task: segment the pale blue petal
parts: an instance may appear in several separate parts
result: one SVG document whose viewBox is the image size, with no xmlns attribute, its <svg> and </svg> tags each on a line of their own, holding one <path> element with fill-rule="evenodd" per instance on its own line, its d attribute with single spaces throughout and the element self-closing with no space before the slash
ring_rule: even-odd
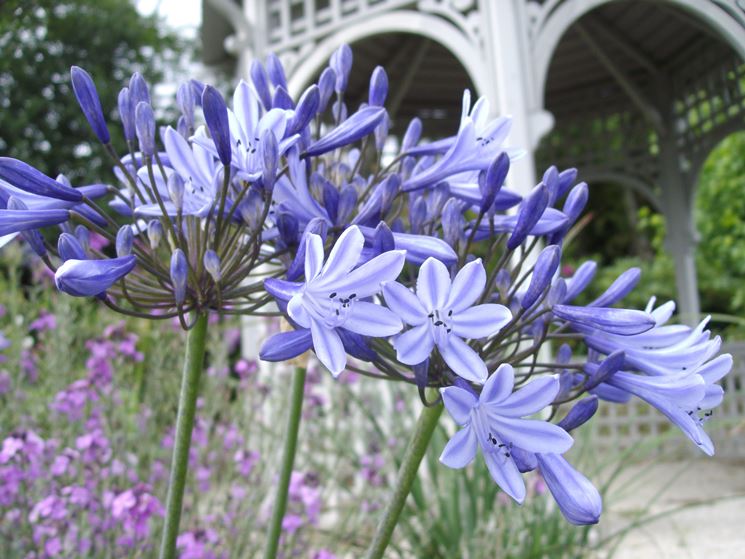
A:
<svg viewBox="0 0 745 559">
<path fill-rule="evenodd" d="M 705 381 L 708 385 L 716 382 L 725 376 L 731 369 L 733 364 L 733 360 L 731 354 L 722 354 L 699 368 L 697 372 Z"/>
<path fill-rule="evenodd" d="M 382 283 L 395 280 L 399 275 L 405 262 L 405 252 L 396 250 L 383 253 L 362 265 L 334 283 L 334 288 L 341 293 L 355 294 L 357 298 L 365 298 L 380 292 Z"/>
<path fill-rule="evenodd" d="M 419 299 L 413 292 L 403 285 L 397 282 L 387 282 L 382 285 L 385 301 L 389 308 L 394 312 L 406 323 L 412 325 L 419 325 L 423 323 L 427 320 L 427 313 Z"/>
<path fill-rule="evenodd" d="M 456 336 L 451 335 L 448 340 L 448 344 L 444 346 L 438 346 L 441 355 L 446 363 L 454 373 L 463 378 L 480 384 L 486 381 L 488 374 L 486 365 L 476 352 L 463 341 Z"/>
<path fill-rule="evenodd" d="M 327 327 L 315 319 L 311 319 L 310 323 L 314 349 L 318 358 L 325 367 L 336 377 L 346 368 L 346 353 L 340 338 L 335 329 Z"/>
<path fill-rule="evenodd" d="M 484 458 L 491 476 L 500 488 L 517 502 L 522 504 L 526 495 L 526 489 L 524 481 L 514 461 L 510 458 L 505 457 L 501 452 L 485 452 Z"/>
<path fill-rule="evenodd" d="M 463 267 L 457 274 L 453 280 L 449 296 L 445 306 L 449 310 L 453 310 L 454 314 L 460 312 L 471 306 L 481 295 L 486 284 L 486 273 L 482 263 L 481 259 L 476 259 Z"/>
<path fill-rule="evenodd" d="M 253 134 L 259 115 L 259 110 L 258 101 L 254 96 L 248 84 L 242 79 L 235 90 L 233 97 L 233 110 L 242 129 L 248 134 Z M 243 137 L 244 147 L 248 138 Z"/>
<path fill-rule="evenodd" d="M 722 387 L 718 385 L 708 385 L 703 399 L 697 404 L 697 407 L 703 410 L 709 410 L 715 408 L 721 404 L 724 395 L 724 391 Z"/>
<path fill-rule="evenodd" d="M 358 228 L 353 226 L 345 230 L 340 236 L 333 247 L 323 268 L 320 280 L 324 285 L 328 285 L 348 274 L 350 270 L 356 266 L 360 257 L 364 243 L 364 238 Z"/>
<path fill-rule="evenodd" d="M 449 386 L 440 390 L 445 407 L 456 423 L 460 425 L 464 425 L 468 423 L 470 419 L 470 412 L 478 403 L 477 397 L 473 393 L 466 389 L 455 386 Z"/>
<path fill-rule="evenodd" d="M 344 328 L 362 335 L 376 337 L 386 337 L 394 335 L 401 331 L 403 324 L 397 315 L 390 310 L 379 305 L 362 301 L 358 301 L 352 305 L 347 318 L 343 325 Z"/>
<path fill-rule="evenodd" d="M 299 293 L 292 296 L 287 305 L 287 311 L 290 318 L 299 325 L 305 328 L 310 328 L 311 318 L 303 303 L 304 293 Z"/>
<path fill-rule="evenodd" d="M 504 417 L 494 414 L 489 414 L 490 424 L 499 434 L 502 439 L 522 449 L 530 452 L 553 453 L 564 453 L 573 445 L 573 438 L 565 431 L 556 425 L 540 420 L 517 419 Z"/>
<path fill-rule="evenodd" d="M 496 408 L 499 415 L 516 418 L 533 414 L 541 410 L 551 403 L 552 403 L 558 393 L 560 387 L 558 379 L 556 376 L 537 378 L 515 392 L 502 402 Z"/>
<path fill-rule="evenodd" d="M 508 364 L 501 364 L 495 372 L 490 375 L 483 387 L 479 400 L 484 404 L 501 402 L 509 396 L 512 392 L 514 384 L 514 370 L 512 366 Z"/>
<path fill-rule="evenodd" d="M 442 308 L 447 300 L 449 294 L 451 283 L 449 272 L 443 263 L 436 259 L 430 257 L 424 262 L 420 268 L 418 276 L 416 289 L 417 295 L 422 302 L 427 312 Z"/>
<path fill-rule="evenodd" d="M 323 265 L 324 253 L 323 242 L 320 236 L 315 234 L 309 234 L 306 238 L 306 244 L 304 270 L 305 278 L 306 282 L 309 282 L 316 278 L 321 271 Z"/>
<path fill-rule="evenodd" d="M 463 468 L 474 460 L 477 450 L 477 440 L 473 429 L 469 427 L 465 427 L 459 431 L 449 440 L 442 453 L 439 459 L 441 463 L 448 467 L 456 469 Z"/>
<path fill-rule="evenodd" d="M 404 364 L 413 365 L 419 364 L 430 356 L 434 343 L 429 324 L 426 323 L 415 327 L 401 334 L 394 339 L 393 344 L 397 352 L 397 359 Z"/>
<path fill-rule="evenodd" d="M 452 325 L 453 333 L 463 338 L 477 339 L 489 336 L 496 333 L 510 321 L 512 316 L 508 308 L 498 304 L 484 304 L 467 308 L 462 311 L 454 313 L 449 322 Z"/>
</svg>

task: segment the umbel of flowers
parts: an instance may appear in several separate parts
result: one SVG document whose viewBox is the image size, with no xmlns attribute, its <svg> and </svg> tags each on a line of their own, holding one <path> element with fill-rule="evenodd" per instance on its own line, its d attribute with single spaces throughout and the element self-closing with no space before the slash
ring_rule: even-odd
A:
<svg viewBox="0 0 745 559">
<path fill-rule="evenodd" d="M 73 186 L 62 176 L 52 179 L 19 160 L 0 157 L 0 235 L 20 234 L 54 272 L 57 289 L 71 295 L 94 297 L 117 312 L 156 319 L 178 317 L 188 337 L 161 557 L 174 557 L 208 313 L 271 315 L 267 305 L 273 299 L 292 328 L 264 341 L 262 359 L 287 362 L 310 350 L 335 378 L 347 369 L 415 385 L 425 406 L 403 461 L 396 487 L 368 551 L 368 557 L 382 557 L 443 406 L 461 428 L 442 450 L 440 461 L 450 468 L 464 468 L 480 454 L 494 481 L 519 504 L 527 496 L 522 474 L 538 469 L 569 523 L 597 523 L 603 505 L 591 482 L 563 457 L 574 443 L 570 432 L 593 417 L 600 399 L 618 403 L 637 397 L 660 410 L 708 455 L 714 448 L 702 425 L 724 396 L 718 382 L 733 363 L 703 322 L 695 328 L 670 323 L 674 303 L 638 310 L 617 306 L 639 281 L 639 269 L 625 271 L 599 298 L 584 306 L 573 304 L 595 276 L 596 264 L 586 261 L 570 278 L 560 275 L 562 244 L 587 202 L 588 188 L 572 169 L 549 168 L 525 197 L 504 185 L 512 160 L 521 154 L 504 146 L 511 120 L 492 116 L 488 100 L 463 95 L 460 125 L 449 138 L 424 142 L 422 122 L 414 118 L 399 142 L 388 142 L 387 76 L 380 66 L 371 74 L 368 101 L 351 107 L 344 96 L 352 64 L 352 50 L 341 46 L 317 80 L 296 99 L 291 98 L 282 66 L 276 57 L 251 64 L 251 83 L 239 82 L 230 109 L 217 89 L 194 80 L 179 87 L 176 100 L 181 114 L 174 126 L 157 127 L 147 83 L 137 73 L 121 91 L 116 106 L 129 153 L 117 154 L 112 146 L 108 122 L 91 77 L 82 68 L 72 68 L 72 83 L 80 108 L 114 164 L 112 183 Z M 276 557 L 300 417 L 305 371 L 298 367 L 293 377 L 284 452 L 265 557 Z M 116 253 L 97 251 L 87 240 L 93 231 L 112 241 Z"/>
</svg>

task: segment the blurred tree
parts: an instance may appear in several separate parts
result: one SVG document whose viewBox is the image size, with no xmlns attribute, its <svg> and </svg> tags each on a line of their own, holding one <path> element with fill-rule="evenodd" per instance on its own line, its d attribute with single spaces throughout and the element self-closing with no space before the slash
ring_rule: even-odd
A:
<svg viewBox="0 0 745 559">
<path fill-rule="evenodd" d="M 93 76 L 104 108 L 110 116 L 115 115 L 118 92 L 134 71 L 139 71 L 154 84 L 166 68 L 180 60 L 185 43 L 160 23 L 156 16 L 143 16 L 135 9 L 134 0 L 11 0 L 0 3 L 0 155 L 16 157 L 28 162 L 51 176 L 64 172 L 75 185 L 96 181 L 108 175 L 109 162 L 102 150 L 90 148 L 96 140 L 77 104 L 70 83 L 69 70 L 72 65 L 81 65 Z M 113 125 L 112 140 L 120 154 L 126 148 Z"/>
</svg>

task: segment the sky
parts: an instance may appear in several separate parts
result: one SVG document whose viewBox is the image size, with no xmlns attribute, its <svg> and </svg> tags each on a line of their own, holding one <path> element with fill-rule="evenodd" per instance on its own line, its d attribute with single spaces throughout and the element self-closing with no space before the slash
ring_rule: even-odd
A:
<svg viewBox="0 0 745 559">
<path fill-rule="evenodd" d="M 181 32 L 186 36 L 192 38 L 196 37 L 201 21 L 201 0 L 136 0 L 137 7 L 140 12 L 149 15 L 157 11 L 163 17 L 169 26 Z"/>
</svg>

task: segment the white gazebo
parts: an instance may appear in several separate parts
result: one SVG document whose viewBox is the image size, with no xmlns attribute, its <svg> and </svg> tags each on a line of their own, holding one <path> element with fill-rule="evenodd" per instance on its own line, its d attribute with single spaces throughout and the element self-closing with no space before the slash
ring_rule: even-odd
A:
<svg viewBox="0 0 745 559">
<path fill-rule="evenodd" d="M 697 236 L 693 219 L 693 201 L 699 171 L 710 150 L 726 135 L 745 128 L 745 1 L 737 0 L 377 0 L 204 0 L 203 48 L 206 63 L 235 63 L 238 75 L 246 76 L 250 60 L 272 51 L 279 55 L 287 70 L 292 93 L 298 93 L 318 76 L 333 51 L 343 42 L 353 45 L 355 64 L 347 96 L 350 103 L 367 98 L 367 78 L 375 65 L 383 65 L 389 73 L 392 93 L 388 103 L 395 131 L 402 129 L 413 115 L 422 118 L 428 135 L 450 134 L 457 126 L 462 91 L 466 86 L 491 99 L 493 111 L 514 116 L 511 144 L 529 149 L 530 155 L 513 168 L 515 185 L 525 188 L 536 183 L 536 162 L 578 167 L 587 183 L 612 183 L 636 191 L 667 217 L 668 248 L 675 261 L 679 306 L 683 320 L 694 321 L 699 313 L 694 254 Z"/>
</svg>

